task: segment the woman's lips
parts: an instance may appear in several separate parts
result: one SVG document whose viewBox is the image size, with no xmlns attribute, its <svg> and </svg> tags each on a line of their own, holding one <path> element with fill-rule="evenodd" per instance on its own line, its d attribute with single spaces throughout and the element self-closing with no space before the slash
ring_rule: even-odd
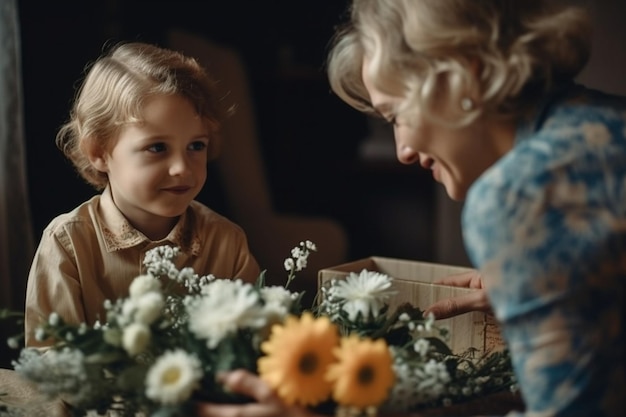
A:
<svg viewBox="0 0 626 417">
<path fill-rule="evenodd" d="M 434 159 L 427 157 L 423 159 L 420 158 L 420 165 L 425 169 L 431 169 L 433 164 L 435 163 Z"/>
<path fill-rule="evenodd" d="M 424 169 L 428 169 L 432 171 L 432 174 L 435 180 L 435 181 L 440 182 L 440 173 L 439 166 L 434 159 L 433 159 L 429 157 L 425 157 L 427 158 L 420 159 L 420 164 Z"/>
<path fill-rule="evenodd" d="M 440 172 L 439 165 L 434 163 L 433 163 L 430 168 L 432 172 L 433 177 L 437 182 L 441 182 L 440 179 Z"/>
</svg>

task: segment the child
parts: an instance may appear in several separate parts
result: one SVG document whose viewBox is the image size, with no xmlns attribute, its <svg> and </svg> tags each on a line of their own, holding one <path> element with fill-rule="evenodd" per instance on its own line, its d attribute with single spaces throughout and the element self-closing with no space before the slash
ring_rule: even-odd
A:
<svg viewBox="0 0 626 417">
<path fill-rule="evenodd" d="M 143 271 L 142 264 L 145 253 L 154 247 L 166 244 L 182 248 L 177 267 L 189 266 L 199 273 L 224 278 L 240 278 L 251 283 L 259 276 L 259 267 L 248 247 L 246 235 L 240 227 L 195 200 L 206 180 L 208 161 L 215 156 L 219 147 L 218 129 L 224 112 L 219 106 L 212 79 L 195 60 L 179 53 L 143 43 L 119 44 L 91 66 L 75 100 L 69 120 L 57 133 L 57 145 L 72 162 L 81 176 L 101 193 L 72 210 L 53 219 L 44 231 L 33 261 L 27 284 L 25 316 L 26 346 L 46 346 L 46 341 L 35 340 L 35 328 L 54 311 L 68 323 L 91 323 L 106 321 L 103 302 L 126 296 L 130 282 Z"/>
</svg>

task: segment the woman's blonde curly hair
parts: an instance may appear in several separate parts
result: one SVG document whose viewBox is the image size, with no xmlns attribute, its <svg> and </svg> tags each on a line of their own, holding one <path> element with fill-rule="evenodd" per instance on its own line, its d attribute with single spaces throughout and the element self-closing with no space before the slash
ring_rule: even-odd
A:
<svg viewBox="0 0 626 417">
<path fill-rule="evenodd" d="M 77 92 L 68 120 L 57 133 L 56 144 L 72 162 L 80 175 L 98 190 L 104 189 L 108 182 L 107 174 L 95 169 L 88 159 L 89 153 L 110 151 L 124 124 L 141 121 L 143 107 L 147 99 L 160 94 L 178 94 L 188 99 L 205 123 L 211 138 L 208 151 L 209 159 L 216 157 L 219 151 L 220 139 L 218 132 L 221 123 L 228 110 L 223 108 L 216 94 L 215 82 L 197 61 L 178 52 L 139 42 L 117 44 L 86 68 L 87 73 Z"/>
<path fill-rule="evenodd" d="M 557 6 L 554 1 L 534 0 L 354 0 L 351 5 L 349 22 L 339 28 L 331 44 L 327 66 L 331 89 L 343 100 L 358 110 L 375 113 L 362 80 L 363 59 L 368 58 L 368 74 L 379 90 L 404 99 L 400 112 L 413 112 L 417 109 L 447 125 L 466 125 L 484 112 L 504 116 L 519 116 L 542 95 L 559 84 L 572 80 L 586 64 L 590 55 L 591 29 L 589 16 L 583 9 L 571 6 Z M 477 105 L 465 112 L 461 120 L 442 120 L 433 109 L 434 102 L 443 98 L 459 103 L 471 92 Z"/>
</svg>

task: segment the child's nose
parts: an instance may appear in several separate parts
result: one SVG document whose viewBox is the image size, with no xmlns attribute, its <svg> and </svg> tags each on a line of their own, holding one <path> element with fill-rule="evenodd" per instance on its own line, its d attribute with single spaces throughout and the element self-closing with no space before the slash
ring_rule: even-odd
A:
<svg viewBox="0 0 626 417">
<path fill-rule="evenodd" d="M 171 176 L 179 176 L 187 174 L 191 171 L 190 167 L 190 163 L 187 158 L 183 155 L 179 155 L 172 158 L 169 171 Z"/>
</svg>

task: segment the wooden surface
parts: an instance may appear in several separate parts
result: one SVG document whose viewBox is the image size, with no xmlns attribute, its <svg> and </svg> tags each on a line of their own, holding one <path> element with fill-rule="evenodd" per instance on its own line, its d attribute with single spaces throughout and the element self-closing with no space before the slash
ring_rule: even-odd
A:
<svg viewBox="0 0 626 417">
<path fill-rule="evenodd" d="M 8 369 L 0 369 L 0 405 L 13 407 L 20 411 L 24 417 L 69 417 L 70 413 L 68 409 L 60 400 L 50 401 L 40 395 L 31 384 L 21 378 L 15 371 Z M 425 410 L 418 413 L 390 415 L 381 415 L 380 417 L 458 417 L 486 415 L 502 415 L 511 410 L 523 410 L 523 404 L 519 396 L 506 392 L 486 396 L 466 403 L 443 408 Z"/>
<path fill-rule="evenodd" d="M 9 369 L 0 369 L 0 405 L 16 409 L 25 417 L 64 417 L 69 416 L 69 412 L 61 400 L 49 400 L 38 393 L 34 387 L 28 382 L 21 378 L 19 374 L 13 370 Z"/>
<path fill-rule="evenodd" d="M 523 401 L 519 395 L 508 392 L 502 392 L 489 395 L 464 403 L 454 405 L 447 407 L 423 411 L 420 417 L 453 417 L 488 416 L 503 416 L 512 410 L 523 411 L 524 407 Z"/>
</svg>

